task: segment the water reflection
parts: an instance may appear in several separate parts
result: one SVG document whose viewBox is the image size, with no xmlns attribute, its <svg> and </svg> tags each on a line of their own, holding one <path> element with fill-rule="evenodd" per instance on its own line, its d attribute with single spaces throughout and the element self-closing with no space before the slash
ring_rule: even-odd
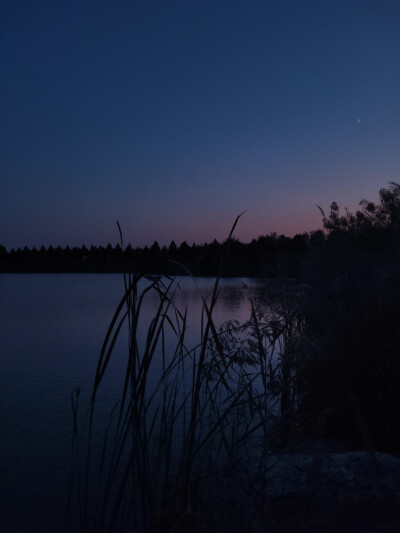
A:
<svg viewBox="0 0 400 533">
<path fill-rule="evenodd" d="M 4 458 L 1 473 L 0 495 L 3 510 L 0 516 L 0 531 L 66 531 L 65 507 L 71 458 L 72 418 L 70 396 L 75 387 L 80 387 L 82 405 L 89 400 L 97 360 L 108 325 L 123 294 L 122 275 L 4 275 L 0 276 L 0 341 L 2 348 L 0 356 L 0 425 L 2 432 L 0 443 L 0 457 Z M 217 326 L 232 318 L 244 323 L 250 316 L 249 295 L 261 293 L 265 284 L 259 279 L 221 279 L 219 297 L 213 315 Z M 196 343 L 200 337 L 199 326 L 202 309 L 202 295 L 209 303 L 215 282 L 210 278 L 179 278 L 173 301 L 180 310 L 188 309 L 188 341 Z M 103 388 L 99 408 L 107 418 L 110 409 L 119 397 L 126 364 L 128 342 L 126 328 L 115 346 L 115 355 Z M 150 293 L 143 303 L 142 320 L 149 323 L 160 298 L 155 293 Z"/>
<path fill-rule="evenodd" d="M 240 307 L 244 300 L 244 296 L 241 290 L 237 288 L 231 287 L 226 287 L 221 290 L 220 297 L 222 301 L 223 306 L 230 311 L 238 311 Z"/>
</svg>

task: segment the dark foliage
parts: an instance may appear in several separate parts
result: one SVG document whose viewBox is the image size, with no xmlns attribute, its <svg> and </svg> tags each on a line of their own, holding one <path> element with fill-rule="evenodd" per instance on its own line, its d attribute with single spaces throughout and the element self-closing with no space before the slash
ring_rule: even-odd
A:
<svg viewBox="0 0 400 533">
<path fill-rule="evenodd" d="M 400 454 L 400 330 L 398 326 L 400 319 L 400 185 L 392 183 L 390 188 L 380 190 L 380 203 L 376 205 L 365 200 L 360 203 L 361 209 L 354 214 L 347 212 L 342 216 L 336 203 L 331 204 L 330 214 L 323 219 L 327 238 L 323 245 L 314 249 L 309 256 L 305 273 L 309 287 L 308 297 L 304 304 L 308 363 L 304 368 L 301 380 L 304 395 L 303 406 L 305 418 L 311 428 L 315 428 L 321 419 L 321 413 L 329 413 L 326 431 L 343 440 L 350 448 L 364 448 Z"/>
</svg>

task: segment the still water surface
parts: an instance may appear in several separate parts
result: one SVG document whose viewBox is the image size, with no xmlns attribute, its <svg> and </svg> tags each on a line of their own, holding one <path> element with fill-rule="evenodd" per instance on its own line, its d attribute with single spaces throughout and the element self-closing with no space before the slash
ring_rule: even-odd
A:
<svg viewBox="0 0 400 533">
<path fill-rule="evenodd" d="M 90 394 L 97 362 L 103 340 L 113 314 L 123 294 L 123 277 L 119 274 L 56 274 L 14 275 L 2 274 L 0 278 L 0 527 L 0 533 L 59 532 L 66 531 L 68 522 L 66 508 L 71 460 L 73 422 L 71 404 L 71 393 L 75 388 L 80 387 L 80 413 L 85 411 Z M 236 278 L 222 280 L 220 296 L 213 316 L 217 326 L 227 319 L 248 320 L 250 313 L 247 293 L 262 291 L 266 282 L 260 280 Z M 180 290 L 176 291 L 175 302 L 179 309 L 188 309 L 189 323 L 188 340 L 194 344 L 200 339 L 199 327 L 202 303 L 201 297 L 211 293 L 215 281 L 210 278 L 178 278 Z M 100 407 L 108 417 L 109 408 L 119 399 L 127 351 L 127 336 L 123 333 L 116 346 L 115 358 L 102 392 Z M 143 317 L 151 318 L 158 301 L 155 294 L 144 301 Z"/>
</svg>

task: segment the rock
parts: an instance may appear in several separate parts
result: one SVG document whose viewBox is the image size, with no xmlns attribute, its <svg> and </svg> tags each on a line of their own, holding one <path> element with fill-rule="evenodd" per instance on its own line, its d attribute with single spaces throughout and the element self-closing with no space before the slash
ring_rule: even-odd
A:
<svg viewBox="0 0 400 533">
<path fill-rule="evenodd" d="M 328 453 L 317 448 L 310 452 L 271 454 L 267 461 L 267 498 L 263 513 L 264 531 L 319 531 L 364 532 L 400 532 L 400 459 L 384 453 L 370 453 L 365 451 L 341 453 Z"/>
</svg>

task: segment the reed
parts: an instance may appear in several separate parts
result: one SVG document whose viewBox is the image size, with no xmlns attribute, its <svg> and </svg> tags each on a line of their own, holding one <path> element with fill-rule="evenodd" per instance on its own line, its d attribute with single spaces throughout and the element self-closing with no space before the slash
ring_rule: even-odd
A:
<svg viewBox="0 0 400 533">
<path fill-rule="evenodd" d="M 77 405 L 74 397 L 74 439 L 76 460 L 71 508 L 72 531 L 116 532 L 200 531 L 224 524 L 237 530 L 240 523 L 249 524 L 258 514 L 268 478 L 267 458 L 273 444 L 273 431 L 284 410 L 289 411 L 295 400 L 292 391 L 294 351 L 293 339 L 298 335 L 298 322 L 282 307 L 270 306 L 267 312 L 256 299 L 251 299 L 251 315 L 244 325 L 232 320 L 217 328 L 213 319 L 213 311 L 218 298 L 220 277 L 216 279 L 211 298 L 202 297 L 201 335 L 196 346 L 187 346 L 188 309 L 178 309 L 173 298 L 180 285 L 172 278 L 127 274 L 124 278 L 124 293 L 108 328 L 97 365 L 86 426 L 77 438 Z M 120 401 L 113 409 L 100 452 L 95 430 L 98 400 L 119 337 L 126 332 L 128 336 L 126 367 Z M 156 294 L 158 303 L 148 324 L 143 323 L 142 310 L 145 299 Z M 139 341 L 139 332 L 146 331 L 145 342 Z M 175 341 L 171 350 L 171 337 Z"/>
</svg>

